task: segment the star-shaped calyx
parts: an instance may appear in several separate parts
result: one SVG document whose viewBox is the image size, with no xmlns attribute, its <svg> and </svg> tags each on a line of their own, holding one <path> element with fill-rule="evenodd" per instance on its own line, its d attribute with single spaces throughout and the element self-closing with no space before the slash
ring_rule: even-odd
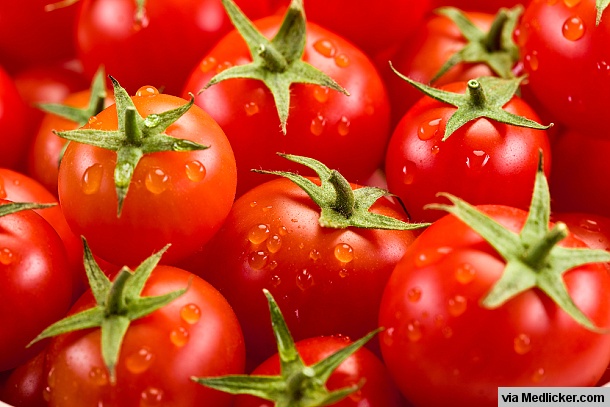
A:
<svg viewBox="0 0 610 407">
<path fill-rule="evenodd" d="M 67 333 L 90 328 L 101 327 L 101 352 L 104 363 L 108 370 L 112 383 L 116 380 L 115 371 L 123 339 L 129 327 L 131 322 L 147 315 L 164 306 L 185 293 L 188 287 L 159 296 L 142 297 L 141 293 L 146 282 L 169 245 L 145 260 L 133 271 L 126 267 L 122 268 L 113 281 L 106 276 L 96 262 L 84 238 L 84 264 L 91 290 L 97 304 L 95 307 L 67 317 L 46 328 L 43 332 L 30 343 L 31 345 L 43 339 Z"/>
<path fill-rule="evenodd" d="M 593 331 L 607 333 L 608 329 L 598 327 L 577 307 L 570 296 L 562 277 L 568 270 L 591 263 L 610 262 L 610 252 L 583 248 L 568 248 L 557 245 L 568 235 L 567 225 L 559 222 L 549 229 L 550 209 L 550 197 L 548 183 L 543 171 L 541 156 L 536 177 L 535 186 L 527 220 L 519 234 L 509 230 L 482 212 L 460 199 L 450 194 L 439 194 L 450 200 L 453 205 L 437 204 L 429 204 L 429 208 L 445 210 L 457 217 L 479 234 L 493 247 L 506 262 L 506 266 L 500 278 L 482 300 L 482 306 L 492 309 L 499 307 L 510 299 L 530 289 L 537 288 L 546 294 L 562 309 L 581 325 Z"/>
<path fill-rule="evenodd" d="M 253 62 L 243 65 L 234 66 L 221 72 L 213 77 L 201 91 L 224 80 L 239 78 L 255 79 L 262 81 L 272 94 L 276 105 L 283 134 L 287 132 L 286 125 L 289 113 L 290 101 L 290 88 L 293 83 L 315 84 L 327 87 L 349 96 L 349 93 L 327 75 L 302 60 L 306 42 L 306 22 L 302 0 L 292 0 L 287 10 L 279 30 L 275 36 L 270 40 L 260 33 L 252 23 L 235 4 L 232 0 L 221 0 L 231 20 L 245 41 L 249 49 Z"/>
<path fill-rule="evenodd" d="M 191 141 L 175 138 L 166 134 L 167 128 L 185 114 L 193 105 L 194 97 L 180 107 L 157 114 L 151 114 L 144 118 L 139 114 L 131 98 L 114 78 L 110 77 L 113 84 L 118 122 L 118 130 L 101 130 L 85 128 L 70 131 L 56 132 L 58 136 L 73 141 L 111 150 L 117 152 L 117 160 L 114 172 L 115 185 L 118 201 L 117 216 L 120 216 L 124 200 L 126 196 L 137 164 L 144 155 L 157 152 L 203 150 L 210 147 Z"/>
<path fill-rule="evenodd" d="M 274 407 L 317 407 L 331 405 L 336 403 L 358 390 L 365 383 L 362 383 L 332 391 L 327 389 L 326 382 L 339 365 L 371 339 L 380 329 L 374 331 L 311 366 L 306 366 L 296 348 L 294 341 L 277 304 L 268 290 L 264 290 L 269 306 L 273 331 L 277 344 L 280 363 L 280 375 L 276 376 L 238 375 L 204 378 L 191 378 L 196 382 L 211 388 L 233 394 L 248 394 L 274 402 Z"/>
<path fill-rule="evenodd" d="M 456 111 L 447 122 L 442 141 L 446 140 L 454 132 L 462 126 L 469 122 L 482 117 L 497 121 L 505 124 L 542 130 L 550 128 L 553 124 L 547 125 L 540 124 L 530 119 L 507 112 L 503 107 L 512 99 L 524 77 L 508 79 L 493 77 L 482 77 L 468 81 L 466 93 L 455 93 L 435 88 L 413 80 L 396 71 L 390 61 L 390 66 L 396 74 L 426 95 L 441 102 L 457 107 Z"/>
<path fill-rule="evenodd" d="M 412 230 L 429 226 L 429 223 L 409 223 L 390 217 L 373 213 L 368 210 L 379 198 L 390 194 L 386 190 L 374 187 L 365 187 L 353 189 L 348 181 L 336 170 L 331 170 L 319 161 L 307 157 L 277 153 L 282 157 L 294 162 L 304 165 L 316 172 L 320 180 L 320 186 L 309 179 L 294 173 L 279 171 L 253 170 L 254 172 L 277 175 L 287 178 L 304 190 L 321 209 L 319 224 L 323 227 L 335 228 L 340 229 L 350 227 L 373 229 Z"/>
<path fill-rule="evenodd" d="M 601 21 L 602 17 L 602 15 L 610 3 L 610 0 L 596 0 L 596 7 L 597 11 L 596 20 L 596 25 L 599 25 Z"/>
<path fill-rule="evenodd" d="M 437 9 L 435 13 L 447 17 L 454 23 L 468 43 L 464 47 L 453 54 L 435 75 L 431 82 L 435 81 L 454 66 L 460 63 L 484 63 L 498 76 L 504 78 L 513 78 L 512 68 L 519 59 L 519 50 L 513 39 L 513 34 L 519 18 L 523 11 L 523 6 L 519 5 L 511 9 L 501 8 L 498 12 L 489 30 L 485 32 L 476 27 L 470 19 L 459 9 L 452 7 L 444 7 Z"/>
</svg>

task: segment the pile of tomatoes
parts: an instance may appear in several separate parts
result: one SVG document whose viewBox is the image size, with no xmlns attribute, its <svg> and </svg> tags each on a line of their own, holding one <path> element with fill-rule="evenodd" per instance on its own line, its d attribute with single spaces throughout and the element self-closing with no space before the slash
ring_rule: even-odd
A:
<svg viewBox="0 0 610 407">
<path fill-rule="evenodd" d="M 386 0 L 378 4 L 317 0 L 28 0 L 17 6 L 0 3 L 0 403 L 15 406 L 368 406 L 373 407 L 496 406 L 498 386 L 601 386 L 610 380 L 610 199 L 609 178 L 610 128 L 603 116 L 610 106 L 610 17 L 606 0 Z"/>
</svg>

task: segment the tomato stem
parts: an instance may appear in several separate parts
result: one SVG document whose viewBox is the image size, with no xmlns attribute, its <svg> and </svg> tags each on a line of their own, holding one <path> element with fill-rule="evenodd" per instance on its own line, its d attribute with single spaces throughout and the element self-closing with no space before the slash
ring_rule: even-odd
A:
<svg viewBox="0 0 610 407">
<path fill-rule="evenodd" d="M 554 226 L 546 235 L 546 236 L 538 241 L 525 253 L 524 260 L 530 267 L 538 272 L 547 261 L 552 249 L 562 240 L 568 235 L 568 227 L 563 223 L 558 221 Z"/>
<path fill-rule="evenodd" d="M 126 311 L 125 290 L 126 285 L 132 275 L 127 268 L 122 268 L 113 283 L 108 292 L 105 314 L 107 317 L 121 315 Z"/>
<path fill-rule="evenodd" d="M 485 106 L 486 102 L 486 98 L 482 87 L 480 82 L 476 79 L 468 80 L 467 86 L 468 92 L 470 96 L 471 103 L 476 107 L 480 107 Z"/>
<path fill-rule="evenodd" d="M 353 215 L 354 211 L 355 199 L 353 191 L 348 181 L 336 170 L 332 170 L 328 181 L 335 187 L 336 195 L 336 199 L 334 209 L 349 219 Z"/>
<path fill-rule="evenodd" d="M 135 107 L 130 106 L 125 109 L 125 134 L 127 141 L 130 145 L 137 146 L 142 145 L 142 131 L 138 123 L 136 110 Z"/>
<path fill-rule="evenodd" d="M 258 54 L 263 60 L 266 68 L 273 72 L 283 72 L 288 68 L 288 63 L 285 57 L 271 44 L 260 44 Z"/>
<path fill-rule="evenodd" d="M 488 52 L 496 52 L 502 50 L 503 43 L 503 36 L 505 31 L 505 27 L 509 18 L 509 16 L 506 9 L 500 9 L 493 22 L 488 32 L 483 41 L 483 45 Z"/>
</svg>

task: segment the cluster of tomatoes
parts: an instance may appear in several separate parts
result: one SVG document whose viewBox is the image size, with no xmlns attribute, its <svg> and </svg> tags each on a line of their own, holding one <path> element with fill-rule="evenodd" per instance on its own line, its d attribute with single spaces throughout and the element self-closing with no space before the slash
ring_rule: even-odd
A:
<svg viewBox="0 0 610 407">
<path fill-rule="evenodd" d="M 496 406 L 498 386 L 596 386 L 610 381 L 610 258 L 609 125 L 602 114 L 610 107 L 610 19 L 606 0 L 394 0 L 355 6 L 350 0 L 65 0 L 31 0 L 19 5 L 0 4 L 0 383 L 0 403 L 18 407 L 59 406 L 369 406 L 373 407 Z"/>
</svg>

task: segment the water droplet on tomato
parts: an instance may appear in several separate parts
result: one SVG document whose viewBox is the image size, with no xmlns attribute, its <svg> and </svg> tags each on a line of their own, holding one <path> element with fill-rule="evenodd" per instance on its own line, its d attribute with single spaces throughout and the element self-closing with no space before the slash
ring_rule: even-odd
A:
<svg viewBox="0 0 610 407">
<path fill-rule="evenodd" d="M 182 347 L 186 345 L 188 343 L 189 339 L 189 332 L 183 327 L 178 327 L 170 332 L 170 340 L 174 345 L 178 347 Z"/>
<path fill-rule="evenodd" d="M 407 332 L 406 333 L 407 337 L 411 342 L 415 342 L 419 341 L 422 337 L 422 331 L 420 322 L 417 320 L 413 320 L 409 321 L 406 328 L 407 328 Z"/>
<path fill-rule="evenodd" d="M 232 67 L 233 65 L 232 63 L 228 61 L 224 61 L 224 62 L 218 64 L 216 68 L 216 73 L 220 73 Z"/>
<path fill-rule="evenodd" d="M 249 102 L 244 105 L 244 109 L 245 111 L 247 116 L 252 116 L 258 113 L 259 113 L 260 110 L 258 104 L 257 104 L 254 102 Z"/>
<path fill-rule="evenodd" d="M 274 260 L 269 263 L 268 268 L 270 270 L 274 270 L 278 265 L 277 261 Z"/>
<path fill-rule="evenodd" d="M 347 269 L 343 268 L 344 269 L 339 270 L 339 277 L 341 278 L 345 278 L 349 276 L 349 271 Z"/>
<path fill-rule="evenodd" d="M 88 120 L 88 124 L 90 125 L 94 124 L 98 120 L 97 116 L 91 116 Z"/>
<path fill-rule="evenodd" d="M 312 286 L 313 286 L 314 282 L 313 276 L 311 274 L 307 269 L 303 269 L 303 270 L 296 274 L 296 284 L 299 289 L 303 291 L 304 291 Z"/>
<path fill-rule="evenodd" d="M 199 64 L 199 68 L 201 72 L 205 73 L 209 72 L 217 66 L 217 61 L 213 56 L 212 58 L 211 56 L 206 58 Z"/>
<path fill-rule="evenodd" d="M 257 206 L 257 202 L 256 201 L 253 201 L 250 203 L 250 207 L 253 208 Z"/>
<path fill-rule="evenodd" d="M 415 163 L 411 161 L 407 161 L 405 165 L 403 166 L 402 171 L 402 180 L 405 185 L 409 185 L 413 183 L 415 177 L 416 169 L 416 165 Z"/>
<path fill-rule="evenodd" d="M 434 155 L 438 154 L 440 150 L 440 147 L 437 145 L 433 145 L 431 148 L 431 153 Z"/>
<path fill-rule="evenodd" d="M 49 386 L 47 386 L 43 389 L 43 393 L 42 394 L 43 398 L 46 402 L 50 402 L 51 398 L 52 390 Z"/>
<path fill-rule="evenodd" d="M 334 61 L 335 59 L 335 64 L 339 67 L 344 68 L 348 66 L 349 66 L 350 62 L 349 57 L 348 57 L 344 54 L 340 54 L 336 56 L 335 55 Z"/>
<path fill-rule="evenodd" d="M 286 227 L 285 226 L 281 226 L 278 228 L 278 232 L 280 236 L 286 236 L 288 233 L 288 231 Z"/>
<path fill-rule="evenodd" d="M 180 312 L 180 316 L 182 320 L 191 325 L 195 324 L 200 320 L 201 314 L 201 310 L 196 304 L 190 303 L 181 308 Z"/>
<path fill-rule="evenodd" d="M 582 0 L 563 0 L 565 5 L 570 8 L 577 6 L 581 1 Z"/>
<path fill-rule="evenodd" d="M 344 243 L 339 243 L 341 244 L 336 245 L 334 249 L 334 257 L 342 263 L 348 263 L 352 261 L 354 257 L 354 252 L 353 248 L 349 245 Z"/>
<path fill-rule="evenodd" d="M 451 315 L 456 317 L 462 315 L 466 311 L 467 307 L 467 301 L 465 297 L 458 295 L 448 300 L 448 310 Z"/>
<path fill-rule="evenodd" d="M 51 367 L 48 374 L 47 375 L 47 383 L 50 388 L 54 388 L 56 386 L 57 382 L 56 372 L 54 367 Z"/>
<path fill-rule="evenodd" d="M 514 339 L 513 343 L 514 349 L 517 354 L 522 355 L 528 353 L 531 349 L 531 340 L 529 336 L 525 334 L 522 333 L 517 336 Z"/>
<path fill-rule="evenodd" d="M 418 302 L 421 298 L 422 294 L 422 290 L 418 287 L 412 287 L 412 288 L 408 290 L 407 295 L 408 300 L 411 302 Z"/>
<path fill-rule="evenodd" d="M 128 371 L 134 374 L 139 374 L 145 372 L 152 364 L 155 358 L 150 348 L 146 347 L 142 347 L 137 351 L 127 356 L 125 360 L 125 365 Z"/>
<path fill-rule="evenodd" d="M 316 261 L 320 259 L 321 257 L 321 255 L 319 251 L 315 249 L 312 249 L 309 254 L 309 258 L 314 261 Z"/>
<path fill-rule="evenodd" d="M 162 169 L 158 168 L 151 168 L 146 174 L 144 182 L 147 190 L 154 194 L 160 194 L 168 188 L 169 184 L 169 177 Z"/>
<path fill-rule="evenodd" d="M 262 208 L 263 213 L 264 212 L 267 212 L 272 209 L 272 206 L 266 206 Z"/>
<path fill-rule="evenodd" d="M 325 57 L 329 57 L 327 58 L 333 57 L 336 53 L 336 49 L 334 45 L 330 40 L 326 39 L 321 39 L 316 41 L 313 45 L 314 49 L 319 53 Z"/>
<path fill-rule="evenodd" d="M 582 20 L 579 16 L 572 16 L 567 19 L 564 23 L 562 27 L 562 33 L 565 38 L 571 41 L 576 41 L 583 37 L 585 32 L 585 28 L 584 24 Z"/>
<path fill-rule="evenodd" d="M 445 256 L 448 252 L 444 250 L 446 248 L 426 248 L 421 251 L 415 256 L 415 265 L 418 267 L 425 267 L 435 263 Z"/>
<path fill-rule="evenodd" d="M 2 248 L 1 250 L 0 248 L 0 263 L 4 265 L 10 265 L 14 260 L 14 255 L 12 251 L 10 249 L 6 248 Z"/>
<path fill-rule="evenodd" d="M 382 337 L 382 340 L 385 345 L 390 346 L 393 344 L 394 340 L 393 336 L 394 336 L 395 329 L 392 326 L 381 333 Z"/>
<path fill-rule="evenodd" d="M 94 164 L 86 169 L 83 175 L 81 182 L 81 187 L 84 194 L 89 195 L 95 194 L 99 191 L 101 184 L 103 173 L 103 168 L 101 164 Z"/>
<path fill-rule="evenodd" d="M 276 275 L 273 275 L 271 278 L 271 283 L 272 287 L 276 288 L 281 284 L 281 280 L 280 276 Z"/>
<path fill-rule="evenodd" d="M 597 69 L 601 74 L 609 74 L 610 72 L 610 64 L 609 64 L 605 61 L 601 61 L 596 63 Z"/>
<path fill-rule="evenodd" d="M 525 59 L 526 66 L 528 67 L 531 72 L 535 72 L 539 69 L 539 65 L 538 52 L 536 51 L 532 51 L 532 52 L 527 54 L 524 59 Z"/>
<path fill-rule="evenodd" d="M 464 263 L 456 268 L 455 272 L 455 276 L 457 281 L 462 284 L 467 284 L 471 282 L 474 278 L 476 273 L 475 269 L 470 263 Z"/>
<path fill-rule="evenodd" d="M 584 218 L 586 219 L 582 219 L 579 223 L 579 226 L 586 230 L 593 232 L 601 232 L 601 230 L 600 226 L 598 222 L 592 219 Z"/>
<path fill-rule="evenodd" d="M 267 240 L 270 234 L 270 229 L 268 224 L 259 224 L 254 226 L 249 230 L 248 235 L 248 239 L 252 244 L 257 245 Z"/>
<path fill-rule="evenodd" d="M 92 367 L 88 375 L 89 379 L 94 385 L 99 386 L 106 386 L 108 383 L 108 375 L 105 368 L 99 367 Z"/>
<path fill-rule="evenodd" d="M 326 103 L 329 97 L 329 88 L 325 86 L 316 86 L 318 85 L 314 86 L 313 95 L 316 100 L 321 103 Z"/>
<path fill-rule="evenodd" d="M 249 254 L 248 263 L 253 270 L 261 270 L 267 265 L 269 258 L 267 253 L 263 251 L 256 251 Z"/>
<path fill-rule="evenodd" d="M 141 393 L 140 407 L 157 406 L 162 404 L 163 398 L 163 391 L 155 387 L 148 387 Z"/>
<path fill-rule="evenodd" d="M 339 134 L 339 135 L 344 136 L 348 135 L 350 130 L 350 124 L 351 124 L 348 118 L 344 116 L 342 116 L 337 126 L 337 130 Z"/>
<path fill-rule="evenodd" d="M 439 126 L 441 119 L 432 119 L 434 120 L 425 121 L 420 124 L 418 131 L 418 138 L 423 141 L 428 140 L 434 137 L 438 134 Z"/>
<path fill-rule="evenodd" d="M 466 163 L 467 167 L 473 170 L 479 170 L 485 166 L 488 162 L 490 158 L 489 154 L 488 154 L 481 150 L 474 150 L 470 156 L 466 157 Z"/>
<path fill-rule="evenodd" d="M 536 383 L 540 383 L 544 378 L 545 374 L 545 369 L 543 368 L 538 368 L 532 375 L 532 379 L 531 377 L 532 382 Z"/>
<path fill-rule="evenodd" d="M 159 92 L 157 88 L 153 86 L 146 85 L 139 88 L 136 92 L 135 96 L 143 97 L 146 96 L 155 96 L 159 94 Z"/>
<path fill-rule="evenodd" d="M 188 179 L 194 182 L 200 182 L 205 178 L 206 174 L 206 169 L 204 165 L 200 162 L 196 160 L 194 160 L 185 164 L 185 171 Z"/>
<path fill-rule="evenodd" d="M 282 245 L 282 240 L 280 236 L 276 234 L 274 234 L 267 240 L 266 245 L 267 248 L 270 253 L 277 253 L 280 249 Z"/>
<path fill-rule="evenodd" d="M 327 119 L 320 114 L 317 114 L 312 120 L 310 125 L 310 129 L 311 133 L 317 136 L 321 135 L 325 127 Z"/>
</svg>

